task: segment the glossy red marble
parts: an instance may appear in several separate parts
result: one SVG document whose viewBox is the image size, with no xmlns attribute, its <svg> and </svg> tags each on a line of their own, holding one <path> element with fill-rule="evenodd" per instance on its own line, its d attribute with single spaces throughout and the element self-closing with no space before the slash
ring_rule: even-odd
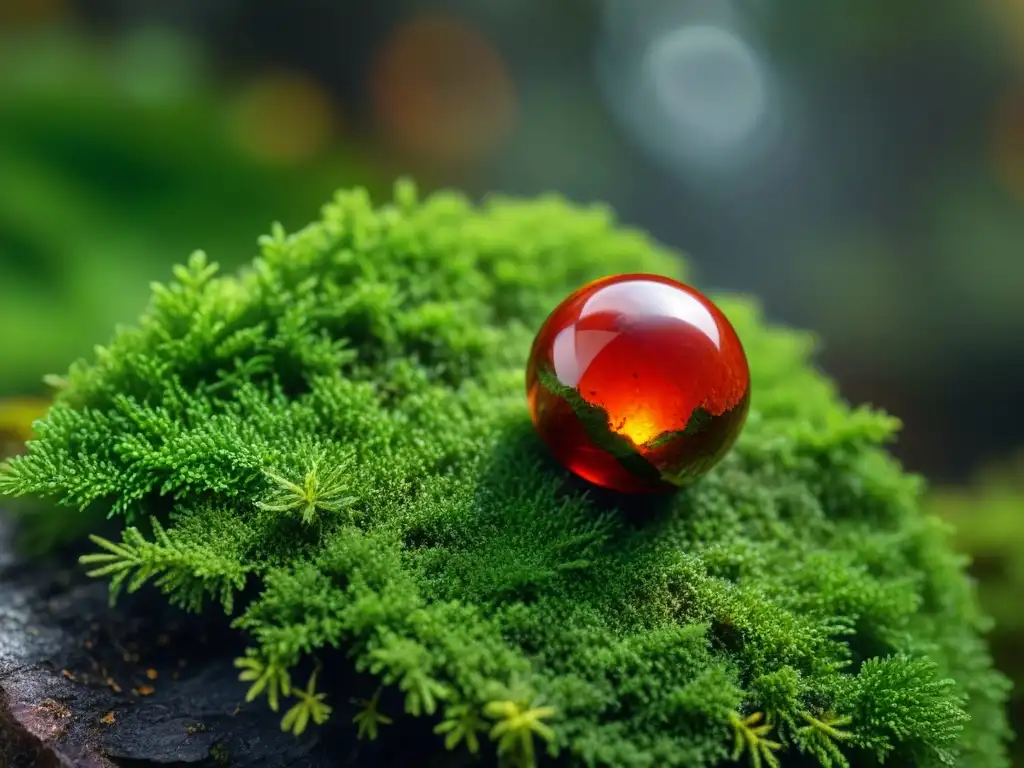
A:
<svg viewBox="0 0 1024 768">
<path fill-rule="evenodd" d="M 628 274 L 601 278 L 573 292 L 551 313 L 536 336 L 528 364 L 526 382 L 530 413 L 538 432 L 556 458 L 571 471 L 597 485 L 625 492 L 670 491 L 695 479 L 715 465 L 730 449 L 746 420 L 751 382 L 745 352 L 731 324 L 710 300 L 691 287 L 660 275 Z"/>
</svg>

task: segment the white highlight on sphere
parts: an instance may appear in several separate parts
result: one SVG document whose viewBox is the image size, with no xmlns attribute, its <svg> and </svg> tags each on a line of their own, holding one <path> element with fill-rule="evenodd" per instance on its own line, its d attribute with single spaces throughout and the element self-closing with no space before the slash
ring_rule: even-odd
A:
<svg viewBox="0 0 1024 768">
<path fill-rule="evenodd" d="M 653 87 L 655 100 L 678 131 L 678 140 L 697 149 L 716 151 L 729 150 L 744 142 L 765 118 L 768 106 L 768 89 L 762 66 L 749 45 L 733 32 L 715 26 L 693 25 L 678 28 L 653 41 L 647 49 L 644 69 Z"/>
</svg>

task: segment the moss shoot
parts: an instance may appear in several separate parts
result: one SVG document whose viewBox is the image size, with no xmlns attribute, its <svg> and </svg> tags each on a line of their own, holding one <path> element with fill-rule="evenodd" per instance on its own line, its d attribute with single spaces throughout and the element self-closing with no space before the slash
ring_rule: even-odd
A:
<svg viewBox="0 0 1024 768">
<path fill-rule="evenodd" d="M 398 738 L 408 718 L 429 718 L 440 743 L 524 768 L 557 756 L 571 765 L 702 768 L 739 760 L 751 766 L 1006 766 L 1005 680 L 994 671 L 981 634 L 988 628 L 942 526 L 919 510 L 920 481 L 904 473 L 884 449 L 898 423 L 883 413 L 842 403 L 830 382 L 810 368 L 808 336 L 767 326 L 749 300 L 715 297 L 742 337 L 752 368 L 753 394 L 747 425 L 734 450 L 710 474 L 657 504 L 588 491 L 548 458 L 529 421 L 522 372 L 534 331 L 567 292 L 602 274 L 645 271 L 683 278 L 679 257 L 616 223 L 604 207 L 580 208 L 553 197 L 530 201 L 492 198 L 479 208 L 450 192 L 420 200 L 412 184 L 401 183 L 392 202 L 376 209 L 363 190 L 340 192 L 316 222 L 291 235 L 275 225 L 250 268 L 228 277 L 198 253 L 165 285 L 155 285 L 146 314 L 69 371 L 26 453 L 4 465 L 0 491 L 61 501 L 55 520 L 98 510 L 125 520 L 119 542 L 94 537 L 96 552 L 82 558 L 116 593 L 149 584 L 189 611 L 224 610 L 252 647 L 237 663 L 253 699 L 280 712 L 283 727 L 296 733 L 328 723 L 368 738 Z M 320 689 L 332 671 L 355 666 L 365 691 Z"/>
</svg>

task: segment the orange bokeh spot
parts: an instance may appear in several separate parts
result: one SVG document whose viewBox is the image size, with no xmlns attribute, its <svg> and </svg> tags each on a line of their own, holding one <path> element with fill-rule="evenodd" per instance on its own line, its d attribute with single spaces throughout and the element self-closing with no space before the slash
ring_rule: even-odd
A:
<svg viewBox="0 0 1024 768">
<path fill-rule="evenodd" d="M 474 160 L 496 149 L 509 134 L 515 119 L 514 87 L 500 56 L 491 42 L 473 27 L 457 19 L 439 16 L 425 16 L 405 23 L 393 32 L 379 52 L 373 68 L 371 85 L 375 117 L 386 136 L 403 150 L 432 160 L 454 163 Z"/>
<path fill-rule="evenodd" d="M 1024 201 L 1024 84 L 1006 93 L 997 105 L 992 128 L 991 156 L 995 174 L 1002 184 L 1017 198 Z"/>
<path fill-rule="evenodd" d="M 246 151 L 264 161 L 276 164 L 291 165 L 306 160 L 327 149 L 338 133 L 340 121 L 338 109 L 332 99 L 318 83 L 301 73 L 278 72 L 266 76 L 252 84 L 242 95 L 231 114 L 231 130 L 237 141 Z"/>
<path fill-rule="evenodd" d="M 0 34 L 8 27 L 14 27 L 36 25 L 53 22 L 62 19 L 67 15 L 68 9 L 65 0 L 1 0 L 0 5 Z"/>
</svg>

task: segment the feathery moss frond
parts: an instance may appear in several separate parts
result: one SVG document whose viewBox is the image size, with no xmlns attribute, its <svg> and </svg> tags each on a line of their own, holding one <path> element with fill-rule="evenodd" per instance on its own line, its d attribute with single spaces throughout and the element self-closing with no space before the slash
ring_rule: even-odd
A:
<svg viewBox="0 0 1024 768">
<path fill-rule="evenodd" d="M 800 751 L 814 756 L 824 768 L 849 768 L 849 762 L 839 749 L 839 743 L 849 739 L 851 734 L 841 729 L 851 723 L 852 719 L 848 716 L 838 716 L 828 712 L 819 719 L 805 712 L 802 717 L 807 724 L 797 730 L 794 738 Z"/>
<path fill-rule="evenodd" d="M 339 512 L 351 506 L 356 499 L 348 493 L 348 486 L 344 479 L 347 464 L 338 464 L 325 471 L 321 471 L 315 459 L 305 475 L 301 485 L 292 482 L 278 474 L 264 469 L 264 474 L 272 482 L 274 487 L 262 501 L 257 502 L 257 507 L 265 511 L 285 513 L 298 513 L 303 523 L 307 525 L 312 524 L 318 511 Z"/>
<path fill-rule="evenodd" d="M 533 704 L 525 704 L 511 700 L 489 701 L 484 707 L 484 714 L 495 722 L 489 733 L 491 740 L 496 741 L 499 756 L 503 757 L 518 768 L 535 768 L 536 762 L 535 737 L 547 743 L 551 754 L 557 754 L 554 730 L 544 720 L 556 716 L 556 710 L 552 707 Z"/>
<path fill-rule="evenodd" d="M 479 733 L 486 732 L 489 726 L 483 719 L 477 709 L 473 705 L 465 703 L 453 703 L 446 708 L 444 720 L 435 727 L 434 732 L 445 737 L 445 745 L 448 750 L 453 750 L 463 743 L 471 754 L 477 754 L 480 748 Z"/>
<path fill-rule="evenodd" d="M 743 754 L 747 754 L 752 768 L 761 768 L 764 764 L 770 768 L 779 768 L 780 764 L 774 752 L 782 748 L 781 744 L 765 737 L 775 726 L 770 722 L 762 723 L 764 713 L 756 712 L 744 718 L 734 712 L 730 714 L 729 722 L 734 731 L 734 748 L 732 756 L 732 761 L 739 761 Z"/>
<path fill-rule="evenodd" d="M 86 575 L 110 578 L 110 600 L 112 606 L 122 590 L 132 593 L 151 580 L 165 593 L 173 604 L 193 612 L 201 612 L 206 597 L 212 597 L 221 604 L 226 613 L 232 613 L 235 593 L 243 589 L 249 568 L 216 546 L 216 540 L 205 545 L 195 540 L 180 541 L 179 529 L 165 530 L 156 518 L 151 518 L 154 540 L 149 542 L 135 527 L 126 528 L 122 535 L 122 543 L 117 544 L 93 534 L 88 538 L 104 552 L 83 555 L 79 559 L 83 565 L 96 566 Z"/>
<path fill-rule="evenodd" d="M 283 716 L 281 722 L 281 729 L 297 736 L 302 734 L 311 722 L 316 725 L 320 725 L 326 722 L 330 716 L 332 708 L 324 702 L 328 694 L 316 691 L 316 678 L 319 671 L 314 671 L 310 677 L 305 690 L 296 689 L 292 692 L 298 700 Z"/>
<path fill-rule="evenodd" d="M 370 651 L 369 671 L 380 677 L 386 684 L 397 683 L 399 688 L 405 693 L 406 711 L 414 716 L 423 714 L 430 715 L 436 711 L 438 702 L 448 697 L 448 688 L 430 677 L 427 670 L 430 659 L 428 650 L 419 643 L 407 638 L 401 638 L 389 633 L 380 638 L 381 646 Z"/>
<path fill-rule="evenodd" d="M 383 688 L 378 688 L 369 700 L 354 700 L 353 702 L 361 707 L 360 711 L 352 718 L 352 722 L 357 725 L 357 738 L 362 739 L 376 740 L 379 734 L 379 726 L 392 724 L 393 720 L 379 710 L 379 700 Z"/>
<path fill-rule="evenodd" d="M 290 687 L 288 673 L 309 657 L 363 673 L 402 698 L 406 713 L 439 718 L 438 739 L 472 748 L 484 719 L 506 761 L 544 761 L 538 740 L 568 763 L 643 768 L 720 768 L 736 735 L 743 760 L 771 768 L 778 758 L 826 765 L 867 753 L 908 768 L 931 768 L 944 762 L 1006 768 L 1005 680 L 994 670 L 982 637 L 988 626 L 943 528 L 918 509 L 922 486 L 885 451 L 899 423 L 876 410 L 848 406 L 810 362 L 811 337 L 769 325 L 749 299 L 715 296 L 742 340 L 751 364 L 752 398 L 746 426 L 730 455 L 699 481 L 666 498 L 630 499 L 587 490 L 549 457 L 530 422 L 521 375 L 536 329 L 567 292 L 612 272 L 649 272 L 684 278 L 682 260 L 641 233 L 618 226 L 606 207 L 578 207 L 554 196 L 528 201 L 492 197 L 478 207 L 453 192 L 420 199 L 412 185 L 400 184 L 392 202 L 376 208 L 364 190 L 341 191 L 315 222 L 292 234 L 275 224 L 250 268 L 224 275 L 201 253 L 157 287 L 143 316 L 70 370 L 24 453 L 0 469 L 0 489 L 64 503 L 53 515 L 65 521 L 82 510 L 123 518 L 126 530 L 87 562 L 118 589 L 152 582 L 173 601 L 195 608 L 210 597 L 223 603 L 254 648 L 240 663 L 251 698 L 264 694 L 273 708 Z M 291 731 L 327 717 L 323 695 L 309 687 L 286 717 Z M 844 728 L 822 716 L 811 724 L 802 714 L 830 711 L 852 718 Z M 762 712 L 777 728 L 743 717 L 738 712 Z M 152 542 L 137 531 L 153 520 Z"/>
<path fill-rule="evenodd" d="M 275 660 L 267 661 L 260 657 L 259 652 L 253 649 L 247 649 L 246 655 L 235 660 L 234 665 L 241 670 L 238 680 L 252 683 L 246 694 L 246 702 L 253 702 L 262 694 L 266 695 L 268 706 L 276 713 L 279 708 L 280 697 L 292 695 L 291 680 L 287 665 Z"/>
<path fill-rule="evenodd" d="M 956 764 L 955 744 L 969 719 L 962 707 L 962 696 L 955 694 L 954 680 L 937 677 L 937 663 L 928 659 L 913 659 L 900 656 L 890 656 L 867 660 L 853 683 L 852 690 L 845 704 L 858 728 L 851 736 L 852 743 L 874 751 L 879 760 L 885 760 L 892 752 L 902 751 L 916 760 L 935 760 L 945 765 Z"/>
</svg>

